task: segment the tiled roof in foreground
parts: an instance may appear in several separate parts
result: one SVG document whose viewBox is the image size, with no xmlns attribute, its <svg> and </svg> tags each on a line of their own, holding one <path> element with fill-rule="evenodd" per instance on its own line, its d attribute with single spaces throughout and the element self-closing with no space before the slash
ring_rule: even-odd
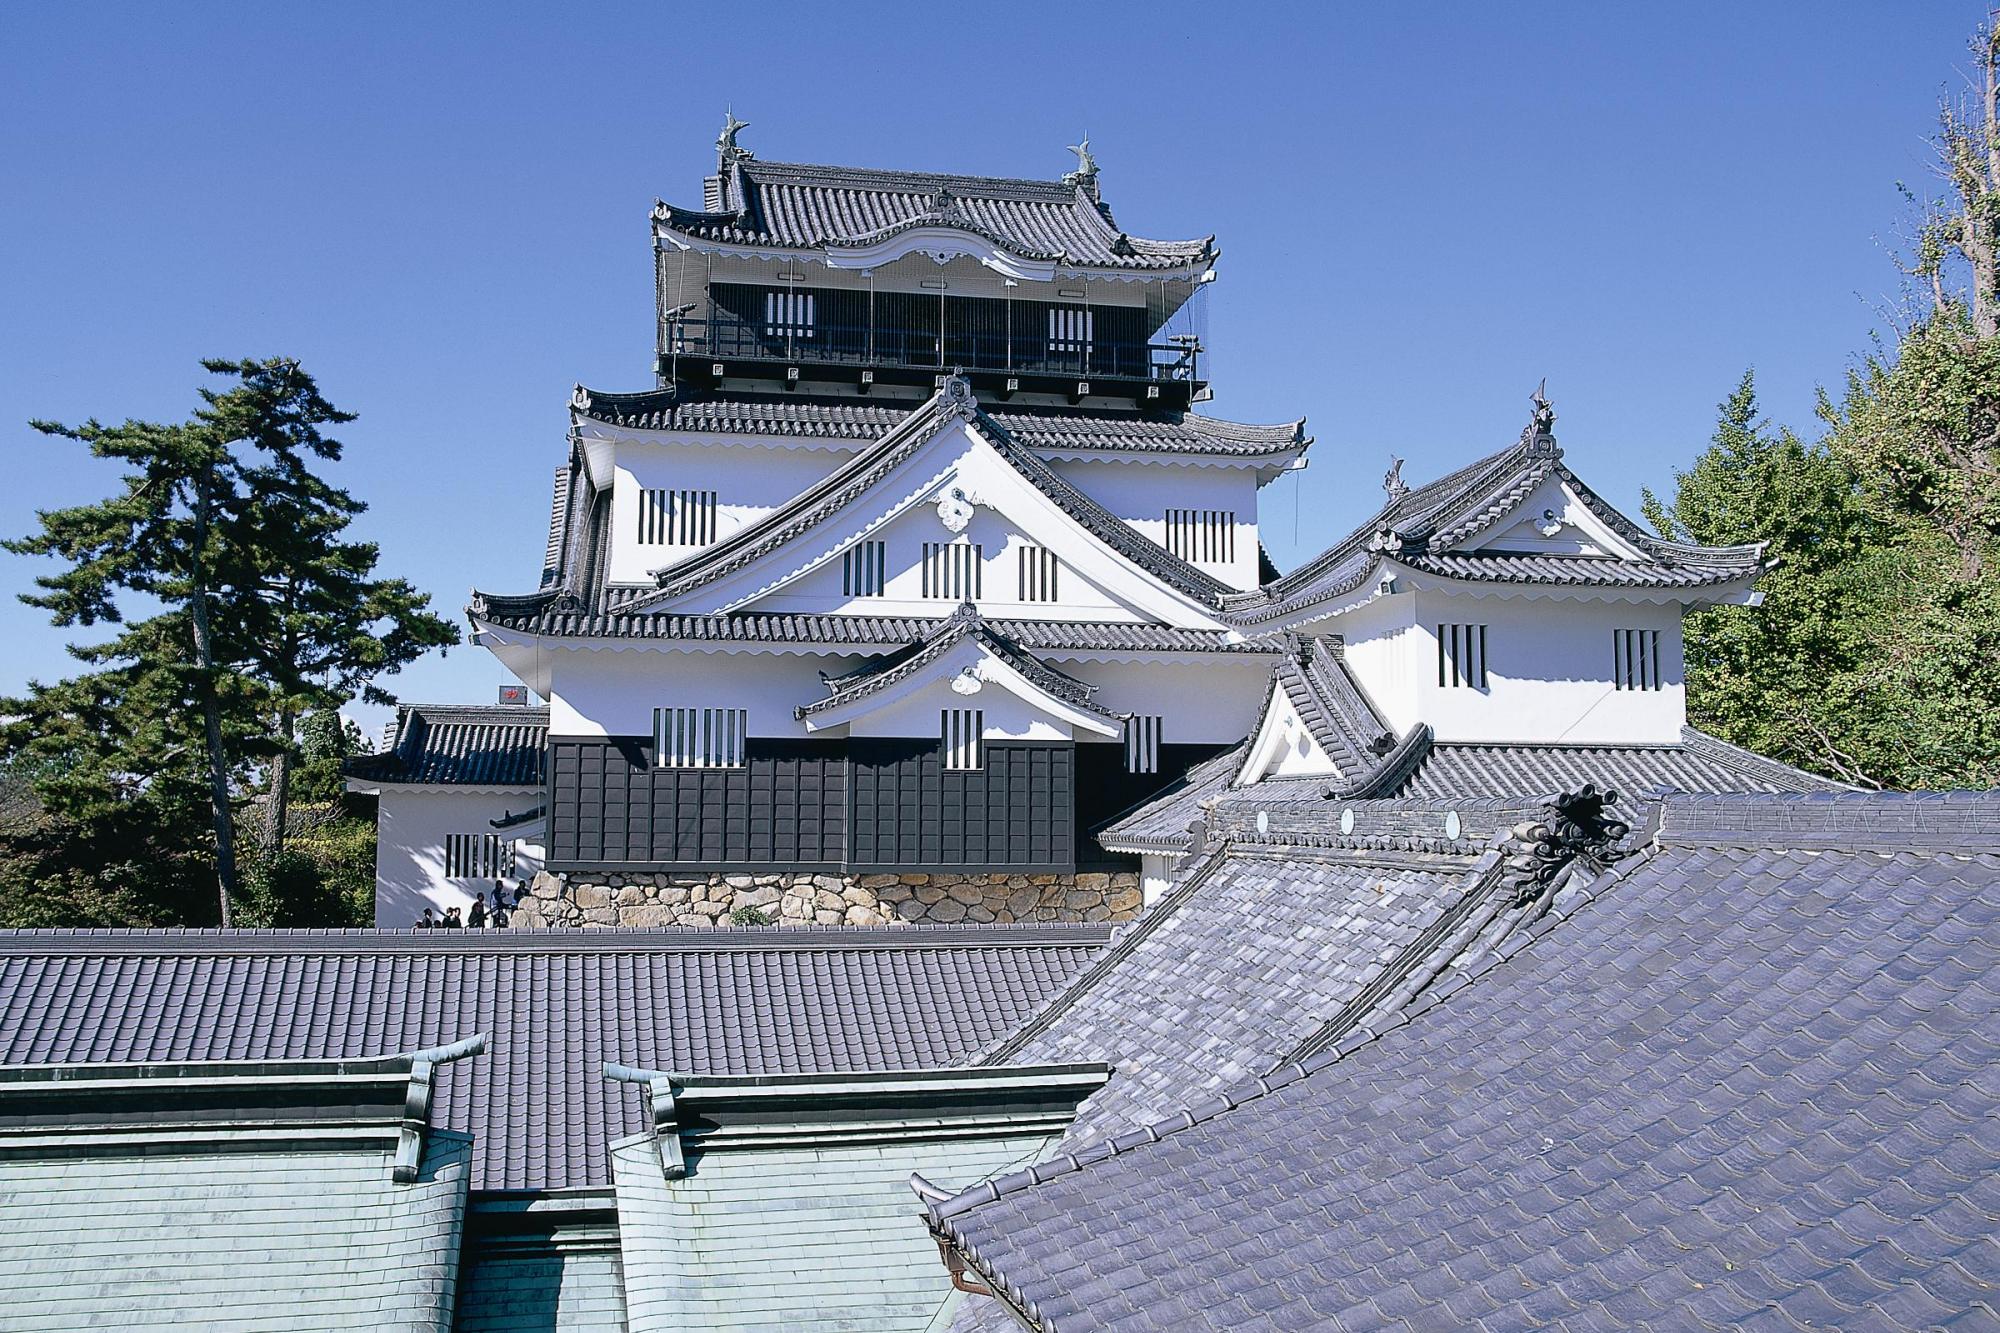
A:
<svg viewBox="0 0 2000 1333">
<path fill-rule="evenodd" d="M 645 1127 L 638 1093 L 603 1079 L 604 1061 L 693 1074 L 920 1068 L 960 1064 L 1013 1029 L 1093 957 L 1109 935 L 1107 927 L 1043 925 L 893 929 L 760 928 L 581 931 L 38 931 L 0 932 L 0 1064 L 355 1057 L 435 1046 L 476 1031 L 492 1033 L 487 1054 L 440 1070 L 434 1124 L 475 1135 L 474 1189 L 552 1189 L 608 1183 L 607 1143 Z"/>
<path fill-rule="evenodd" d="M 1548 914 L 1369 1030 L 1137 1132 L 969 1190 L 932 1209 L 934 1224 L 1045 1333 L 1087 1330 L 1504 1327 L 1819 1327 L 1899 1329 L 2000 1322 L 2000 895 L 2000 795 L 1668 797 L 1657 842 L 1607 874 L 1565 889 Z"/>
<path fill-rule="evenodd" d="M 579 388 L 572 405 L 580 416 L 622 428 L 860 442 L 874 441 L 910 415 L 921 404 L 888 400 L 821 400 L 741 394 L 694 398 L 674 387 L 620 394 Z M 1169 453 L 1221 458 L 1263 459 L 1302 451 L 1310 442 L 1304 434 L 1304 419 L 1267 425 L 1230 422 L 1192 412 L 992 406 L 987 415 L 1030 449 L 1053 453 Z"/>
<path fill-rule="evenodd" d="M 399 707 L 388 747 L 378 754 L 360 756 L 342 762 L 343 775 L 362 781 L 430 785 L 537 787 L 542 783 L 549 710 L 543 707 L 409 704 Z"/>
<path fill-rule="evenodd" d="M 1677 745 L 1549 744 L 1437 742 L 1413 735 L 1381 759 L 1383 780 L 1368 798 L 1446 801 L 1541 797 L 1591 782 L 1632 796 L 1661 793 L 1816 792 L 1847 790 L 1843 785 L 1726 743 L 1694 728 L 1685 728 Z M 1100 844 L 1125 852 L 1184 852 L 1192 842 L 1188 827 L 1220 800 L 1252 805 L 1298 799 L 1301 791 L 1344 802 L 1335 779 L 1299 779 L 1231 788 L 1245 751 L 1238 746 L 1232 763 L 1214 759 L 1191 770 L 1181 783 L 1097 832 Z"/>
</svg>

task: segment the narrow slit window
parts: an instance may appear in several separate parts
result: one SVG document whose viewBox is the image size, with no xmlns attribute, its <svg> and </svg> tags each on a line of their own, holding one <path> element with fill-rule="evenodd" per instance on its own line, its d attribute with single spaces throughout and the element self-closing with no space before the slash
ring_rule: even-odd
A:
<svg viewBox="0 0 2000 1333">
<path fill-rule="evenodd" d="M 886 543 L 882 541 L 865 541 L 850 548 L 843 554 L 843 595 L 851 597 L 879 597 L 884 595 L 886 580 Z"/>
<path fill-rule="evenodd" d="M 768 337 L 784 339 L 809 339 L 816 333 L 816 298 L 813 292 L 783 291 L 766 292 L 764 332 Z"/>
<path fill-rule="evenodd" d="M 1090 351 L 1093 332 L 1093 314 L 1089 309 L 1078 307 L 1059 307 L 1048 310 L 1048 331 L 1047 348 L 1049 356 L 1059 365 L 1073 364 L 1080 367 Z"/>
<path fill-rule="evenodd" d="M 1167 509 L 1165 513 L 1166 546 L 1172 554 L 1195 564 L 1225 564 L 1233 562 L 1236 556 L 1236 516 L 1234 511 L 1189 509 Z"/>
<path fill-rule="evenodd" d="M 1622 691 L 1657 691 L 1663 688 L 1660 664 L 1660 631 L 1656 629 L 1618 629 L 1613 631 L 1613 688 Z"/>
<path fill-rule="evenodd" d="M 1134 715 L 1127 723 L 1125 738 L 1126 770 L 1131 773 L 1158 773 L 1163 719 L 1161 715 Z"/>
<path fill-rule="evenodd" d="M 453 879 L 491 879 L 510 877 L 514 872 L 514 843 L 492 833 L 452 833 L 445 836 L 445 877 Z"/>
<path fill-rule="evenodd" d="M 1487 626 L 1483 624 L 1441 623 L 1436 625 L 1438 686 L 1442 688 L 1467 688 L 1482 690 L 1487 689 Z"/>
<path fill-rule="evenodd" d="M 655 708 L 653 718 L 656 766 L 690 768 L 741 768 L 746 762 L 747 710 L 735 708 L 697 707 Z"/>
<path fill-rule="evenodd" d="M 642 545 L 669 545 L 704 546 L 715 542 L 717 534 L 718 493 L 711 490 L 647 488 L 640 492 L 638 542 Z"/>
<path fill-rule="evenodd" d="M 922 551 L 921 594 L 926 599 L 977 600 L 981 597 L 983 548 L 977 544 L 962 542 L 925 543 Z"/>
<path fill-rule="evenodd" d="M 983 730 L 983 709 L 946 709 L 941 711 L 941 742 L 945 769 L 950 770 L 976 770 L 983 767 L 983 748 L 981 738 Z"/>
<path fill-rule="evenodd" d="M 1054 602 L 1059 600 L 1058 583 L 1059 561 L 1054 551 L 1038 546 L 1024 545 L 1019 548 L 1019 599 L 1024 602 Z"/>
</svg>

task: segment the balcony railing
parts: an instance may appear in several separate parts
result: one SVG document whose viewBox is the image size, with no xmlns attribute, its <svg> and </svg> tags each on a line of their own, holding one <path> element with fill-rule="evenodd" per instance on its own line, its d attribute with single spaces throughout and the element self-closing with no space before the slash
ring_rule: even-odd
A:
<svg viewBox="0 0 2000 1333">
<path fill-rule="evenodd" d="M 825 325 L 773 327 L 738 321 L 681 319 L 668 326 L 665 350 L 669 355 L 738 360 L 995 371 L 1037 375 L 1177 382 L 1198 381 L 1200 345 L 1190 337 L 1156 343 L 1048 338 L 1022 333 L 982 333 L 874 326 Z"/>
</svg>

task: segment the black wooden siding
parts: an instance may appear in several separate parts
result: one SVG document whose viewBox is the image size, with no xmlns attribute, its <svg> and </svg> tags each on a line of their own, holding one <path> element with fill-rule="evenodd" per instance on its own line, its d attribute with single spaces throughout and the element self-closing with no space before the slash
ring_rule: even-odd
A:
<svg viewBox="0 0 2000 1333">
<path fill-rule="evenodd" d="M 855 870 L 926 869 L 1068 871 L 1075 857 L 1074 746 L 1067 742 L 986 741 L 982 769 L 966 771 L 944 769 L 939 743 L 927 740 L 857 739 L 851 742 L 850 867 Z"/>
<path fill-rule="evenodd" d="M 721 870 L 1070 872 L 1079 867 L 1128 867 L 1133 858 L 1104 852 L 1088 831 L 1168 786 L 1186 769 L 1226 747 L 1211 745 L 1162 745 L 1158 774 L 1125 773 L 1122 745 L 1105 743 L 988 741 L 980 771 L 946 770 L 938 742 L 926 739 L 801 740 L 750 738 L 744 767 L 735 769 L 655 768 L 649 737 L 554 738 L 549 756 L 549 868 L 556 870 L 662 869 Z"/>
<path fill-rule="evenodd" d="M 550 746 L 549 860 L 560 869 L 671 864 L 688 867 L 722 868 L 755 865 L 837 869 L 845 859 L 846 766 L 843 742 L 750 738 L 741 768 L 655 768 L 650 737 L 604 739 L 554 739 Z"/>
</svg>

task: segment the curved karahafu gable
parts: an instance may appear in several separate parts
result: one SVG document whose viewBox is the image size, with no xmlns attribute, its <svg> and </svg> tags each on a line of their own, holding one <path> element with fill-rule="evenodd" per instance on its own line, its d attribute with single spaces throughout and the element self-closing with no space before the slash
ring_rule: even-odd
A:
<svg viewBox="0 0 2000 1333">
<path fill-rule="evenodd" d="M 1538 393 L 1534 415 L 1516 444 L 1416 489 L 1405 488 L 1393 471 L 1387 482 L 1389 500 L 1373 518 L 1293 572 L 1251 592 L 1224 596 L 1225 619 L 1266 632 L 1330 616 L 1370 600 L 1405 576 L 1459 584 L 1508 584 L 1570 590 L 1680 593 L 1686 602 L 1748 601 L 1751 583 L 1765 570 L 1764 544 L 1706 547 L 1667 541 L 1650 534 L 1595 493 L 1566 464 L 1553 432 L 1554 411 Z"/>
</svg>

